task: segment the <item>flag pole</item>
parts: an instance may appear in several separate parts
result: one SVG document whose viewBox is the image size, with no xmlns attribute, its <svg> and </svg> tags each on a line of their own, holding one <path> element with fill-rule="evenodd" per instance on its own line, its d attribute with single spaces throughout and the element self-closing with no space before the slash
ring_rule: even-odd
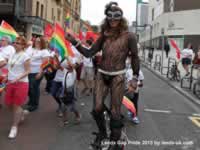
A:
<svg viewBox="0 0 200 150">
<path fill-rule="evenodd" d="M 137 43 L 138 41 L 138 36 L 137 34 L 138 30 L 137 32 L 138 24 L 138 0 L 136 0 L 136 31 Z"/>
</svg>

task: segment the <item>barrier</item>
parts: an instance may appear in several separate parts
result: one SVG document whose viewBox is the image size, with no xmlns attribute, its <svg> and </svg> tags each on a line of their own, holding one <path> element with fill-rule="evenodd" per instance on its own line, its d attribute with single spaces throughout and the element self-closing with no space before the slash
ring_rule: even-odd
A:
<svg viewBox="0 0 200 150">
<path fill-rule="evenodd" d="M 174 81 L 178 81 L 179 82 L 181 80 L 180 71 L 179 71 L 177 62 L 175 58 L 171 58 L 171 56 L 168 60 L 168 65 L 167 74 L 167 78 Z"/>
<path fill-rule="evenodd" d="M 161 69 L 161 55 L 160 54 L 156 54 L 155 58 L 155 62 L 153 68 L 155 69 L 153 70 L 157 70 L 160 71 Z"/>
<path fill-rule="evenodd" d="M 193 73 L 194 75 L 194 70 L 198 68 L 200 65 L 192 65 L 191 70 L 191 75 L 188 77 L 183 77 L 181 80 L 181 88 L 185 88 L 191 90 L 192 89 L 193 81 L 197 81 L 197 78 L 194 78 Z M 188 83 L 188 86 L 183 85 L 186 83 Z"/>
<path fill-rule="evenodd" d="M 191 79 L 191 87 L 194 80 L 195 81 L 197 82 L 194 82 L 193 86 L 193 90 L 192 88 L 194 95 L 196 95 L 199 99 L 200 97 L 200 65 L 193 65 L 191 72 L 191 76 L 193 76 L 194 71 L 193 70 L 197 69 L 198 71 L 198 73 L 197 78 L 194 78 L 194 76 L 192 81 Z"/>
</svg>

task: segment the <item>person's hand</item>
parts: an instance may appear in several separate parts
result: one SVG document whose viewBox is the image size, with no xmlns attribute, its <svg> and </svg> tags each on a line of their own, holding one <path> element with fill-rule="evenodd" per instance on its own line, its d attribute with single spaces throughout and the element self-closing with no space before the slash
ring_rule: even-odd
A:
<svg viewBox="0 0 200 150">
<path fill-rule="evenodd" d="M 77 43 L 77 41 L 73 35 L 69 33 L 66 33 L 65 36 L 66 40 L 67 40 L 73 44 L 71 45 L 76 45 Z"/>
<path fill-rule="evenodd" d="M 36 80 L 40 79 L 42 77 L 42 73 L 38 73 L 35 77 Z"/>
<path fill-rule="evenodd" d="M 143 82 L 141 80 L 138 85 L 139 87 L 143 87 Z"/>
<path fill-rule="evenodd" d="M 130 92 L 134 92 L 137 88 L 138 85 L 137 84 L 138 81 L 133 79 L 129 81 L 128 82 L 128 88 Z"/>
<path fill-rule="evenodd" d="M 5 76 L 2 81 L 2 83 L 6 83 L 8 80 L 8 76 Z"/>
<path fill-rule="evenodd" d="M 16 83 L 20 80 L 18 79 L 14 79 L 16 80 L 13 80 L 9 83 Z"/>
</svg>

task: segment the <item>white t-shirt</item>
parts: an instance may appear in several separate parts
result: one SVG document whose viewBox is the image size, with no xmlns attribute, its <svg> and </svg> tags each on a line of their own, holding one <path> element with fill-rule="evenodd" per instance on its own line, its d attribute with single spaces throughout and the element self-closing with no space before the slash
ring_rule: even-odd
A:
<svg viewBox="0 0 200 150">
<path fill-rule="evenodd" d="M 55 76 L 54 81 L 59 82 L 63 82 L 64 76 L 67 71 L 66 67 L 67 69 L 67 61 L 69 60 L 65 59 L 61 64 L 61 67 L 65 68 L 63 70 L 59 69 L 57 71 Z M 73 57 L 74 58 L 70 57 L 68 58 L 71 63 L 73 64 L 77 63 L 78 59 L 79 58 Z M 61 61 L 62 60 L 60 56 L 59 57 L 59 61 Z"/>
<path fill-rule="evenodd" d="M 73 87 L 75 83 L 76 79 L 76 72 L 74 69 L 72 72 L 68 72 L 68 73 L 67 75 L 67 71 L 66 69 L 64 76 L 62 84 L 62 85 L 64 88 L 66 84 L 66 88 Z M 66 75 L 66 79 L 65 81 L 65 77 Z"/>
<path fill-rule="evenodd" d="M 62 82 L 64 77 L 65 70 L 58 69 L 54 78 L 54 81 L 58 82 Z M 66 59 L 61 63 L 61 67 L 66 68 L 67 66 L 67 60 Z M 59 57 L 59 61 L 61 61 L 62 60 L 60 56 Z"/>
<path fill-rule="evenodd" d="M 185 48 L 187 49 L 183 49 L 181 52 L 182 56 L 182 58 L 187 58 L 192 59 L 193 54 L 193 50 L 191 49 Z"/>
<path fill-rule="evenodd" d="M 24 64 L 26 60 L 27 62 L 27 60 L 31 58 L 24 52 L 18 52 L 20 53 L 16 53 L 9 59 L 8 64 L 8 80 L 12 80 L 11 81 L 16 79 L 18 77 L 25 72 Z M 28 82 L 28 76 L 25 77 L 19 81 L 23 82 Z"/>
<path fill-rule="evenodd" d="M 92 69 L 93 65 L 92 58 L 88 58 L 84 57 L 83 60 L 84 67 L 91 67 Z"/>
<path fill-rule="evenodd" d="M 2 47 L 0 48 L 0 52 L 1 56 L 5 59 L 9 59 L 15 52 L 15 48 L 13 46 L 9 45 L 8 46 Z"/>
<path fill-rule="evenodd" d="M 82 60 L 83 57 L 81 53 L 72 45 L 72 49 L 74 53 L 76 60 L 77 58 L 77 63 L 82 63 L 83 59 Z"/>
<path fill-rule="evenodd" d="M 5 61 L 5 60 L 0 53 L 0 61 Z"/>
<path fill-rule="evenodd" d="M 31 71 L 30 73 L 38 73 L 40 71 L 40 67 L 42 63 L 42 59 L 46 57 L 50 57 L 50 54 L 48 50 L 47 49 L 41 50 L 36 49 L 34 48 L 30 48 L 29 50 L 28 48 L 26 52 L 31 59 L 31 61 L 30 65 Z"/>
</svg>

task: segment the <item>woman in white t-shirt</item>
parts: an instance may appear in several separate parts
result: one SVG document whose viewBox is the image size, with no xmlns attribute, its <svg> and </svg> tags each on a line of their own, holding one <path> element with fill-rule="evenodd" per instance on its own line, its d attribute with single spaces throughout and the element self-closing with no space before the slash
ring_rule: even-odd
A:
<svg viewBox="0 0 200 150">
<path fill-rule="evenodd" d="M 8 137 L 12 139 L 16 137 L 18 129 L 18 125 L 23 118 L 23 110 L 21 106 L 24 104 L 28 95 L 28 75 L 30 71 L 30 58 L 24 51 L 24 47 L 25 49 L 26 42 L 25 38 L 21 37 L 18 37 L 15 42 L 14 45 L 16 52 L 12 55 L 8 61 L 8 81 L 6 89 L 5 98 L 5 102 L 7 106 L 11 108 L 10 110 L 12 110 L 14 115 L 13 122 L 10 132 Z"/>
<path fill-rule="evenodd" d="M 182 64 L 184 69 L 185 69 L 186 73 L 185 77 L 186 76 L 190 75 L 189 68 L 190 63 L 191 65 L 193 54 L 193 50 L 191 49 L 192 45 L 190 44 L 188 44 L 187 48 L 186 48 L 181 51 L 182 59 Z"/>
<path fill-rule="evenodd" d="M 31 70 L 29 76 L 28 74 L 29 82 L 29 101 L 27 105 L 26 110 L 28 110 L 30 112 L 34 111 L 38 108 L 39 104 L 40 90 L 40 85 L 42 78 L 42 73 L 41 64 L 48 59 L 50 55 L 47 49 L 46 48 L 46 43 L 44 39 L 42 38 L 37 38 L 34 42 L 32 48 L 29 49 L 25 52 L 30 56 L 31 60 L 30 65 Z"/>
</svg>

